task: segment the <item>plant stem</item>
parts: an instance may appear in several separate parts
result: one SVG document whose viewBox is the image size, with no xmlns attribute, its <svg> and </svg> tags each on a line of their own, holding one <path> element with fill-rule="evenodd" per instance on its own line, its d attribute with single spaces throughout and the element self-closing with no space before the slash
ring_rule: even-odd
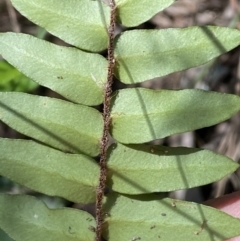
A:
<svg viewBox="0 0 240 241">
<path fill-rule="evenodd" d="M 111 0 L 110 3 L 111 10 L 110 21 L 110 25 L 108 31 L 109 36 L 108 55 L 108 71 L 107 82 L 105 86 L 104 98 L 103 109 L 103 114 L 104 126 L 103 135 L 101 141 L 100 167 L 100 172 L 99 183 L 97 188 L 96 207 L 96 234 L 95 241 L 100 241 L 102 232 L 103 214 L 102 207 L 106 183 L 107 171 L 106 157 L 107 155 L 107 149 L 109 141 L 109 128 L 111 120 L 110 113 L 110 103 L 112 91 L 112 87 L 115 61 L 114 58 L 114 49 L 113 44 L 114 40 L 115 22 L 115 12 L 116 8 L 115 1 Z"/>
</svg>

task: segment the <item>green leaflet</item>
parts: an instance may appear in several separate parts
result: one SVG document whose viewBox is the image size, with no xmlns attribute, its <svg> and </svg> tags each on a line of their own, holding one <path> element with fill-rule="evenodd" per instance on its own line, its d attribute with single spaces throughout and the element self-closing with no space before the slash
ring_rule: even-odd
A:
<svg viewBox="0 0 240 241">
<path fill-rule="evenodd" d="M 10 92 L 0 92 L 0 119 L 9 126 L 23 134 L 31 137 L 48 145 L 64 151 L 76 153 L 83 153 L 92 156 L 99 155 L 100 147 L 99 143 L 102 135 L 103 125 L 102 115 L 95 109 L 88 107 L 53 98 L 36 96 L 22 93 Z"/>
<path fill-rule="evenodd" d="M 34 197 L 23 195 L 10 195 L 0 194 L 0 226 L 9 236 L 17 241 L 44 241 L 42 240 L 51 241 L 94 241 L 94 233 L 91 229 L 95 228 L 95 219 L 88 213 L 83 211 L 66 208 L 49 210 L 42 201 L 38 200 Z"/>
<path fill-rule="evenodd" d="M 112 108 L 111 112 L 112 124 L 112 134 L 115 139 L 122 143 L 128 144 L 131 143 L 142 143 L 179 133 L 185 132 L 213 125 L 223 121 L 229 118 L 240 110 L 240 99 L 237 95 L 223 94 L 214 92 L 199 90 L 181 90 L 177 91 L 165 90 L 153 90 L 141 88 L 133 88 L 117 91 L 112 100 Z"/>
<path fill-rule="evenodd" d="M 124 32 L 120 37 L 116 38 L 115 59 L 116 57 L 115 75 L 124 83 L 129 84 L 141 82 L 154 78 L 164 76 L 171 73 L 182 70 L 201 65 L 222 54 L 232 49 L 240 44 L 240 32 L 239 30 L 222 27 L 217 27 L 210 26 L 206 27 L 193 27 L 178 29 L 150 30 L 133 30 Z"/>
<path fill-rule="evenodd" d="M 107 30 L 110 22 L 110 8 L 101 1 L 81 0 L 40 0 L 42 1 L 34 0 L 11 0 L 15 8 L 23 15 L 38 25 L 45 28 L 46 30 L 72 45 L 88 51 L 97 52 L 107 48 L 108 42 L 108 34 Z"/>
<path fill-rule="evenodd" d="M 117 10 L 117 17 L 120 23 L 124 25 L 129 27 L 136 26 L 148 20 L 156 14 L 162 10 L 166 8 L 176 1 L 177 0 L 164 0 L 152 1 L 150 2 L 146 0 L 116 0 Z"/>
<path fill-rule="evenodd" d="M 0 53 L 6 60 L 17 68 L 26 75 L 34 80 L 38 83 L 55 91 L 71 101 L 87 105 L 97 105 L 103 102 L 103 94 L 104 84 L 107 78 L 107 60 L 100 55 L 87 53 L 73 48 L 58 46 L 43 40 L 38 39 L 29 35 L 24 34 L 4 33 L 0 35 Z"/>
<path fill-rule="evenodd" d="M 109 148 L 108 171 L 108 185 L 115 191 L 127 194 L 137 194 L 170 191 L 189 188 L 206 184 L 216 181 L 233 172 L 240 166 L 230 159 L 226 157 L 207 150 L 205 150 L 194 148 L 186 148 L 182 147 L 174 148 L 161 146 L 139 145 L 128 145 L 114 144 Z"/>
<path fill-rule="evenodd" d="M 22 140 L 6 139 L 0 138 L 0 154 L 1 152 L 0 161 L 0 175 L 4 176 L 12 180 L 36 191 L 53 196 L 59 196 L 76 203 L 90 203 L 95 201 L 96 186 L 98 184 L 99 168 L 96 162 L 89 157 L 78 154 L 67 154 L 36 143 L 32 141 Z"/>
<path fill-rule="evenodd" d="M 220 211 L 210 207 L 183 201 L 174 200 L 167 198 L 162 198 L 157 195 L 143 195 L 135 197 L 113 194 L 107 197 L 104 207 L 104 212 L 106 213 L 104 235 L 105 238 L 110 241 L 114 240 L 115 241 L 144 241 L 155 240 L 168 241 L 172 240 L 185 241 L 195 240 L 202 241 L 221 241 L 234 236 L 240 235 L 240 219 L 234 218 Z"/>
</svg>

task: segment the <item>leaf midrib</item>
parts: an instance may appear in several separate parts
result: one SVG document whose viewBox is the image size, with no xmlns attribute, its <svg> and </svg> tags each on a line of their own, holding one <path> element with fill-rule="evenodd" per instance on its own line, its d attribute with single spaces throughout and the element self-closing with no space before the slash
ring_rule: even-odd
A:
<svg viewBox="0 0 240 241">
<path fill-rule="evenodd" d="M 155 57 L 156 55 L 159 56 L 163 54 L 166 54 L 174 58 L 174 53 L 176 52 L 176 48 L 172 48 L 174 49 L 167 49 L 163 51 L 148 52 L 144 52 L 144 54 L 140 54 L 134 53 L 131 55 L 122 55 L 116 54 L 116 61 L 126 60 L 128 61 L 132 59 L 135 61 L 136 61 L 136 59 L 146 58 L 151 58 L 151 56 Z M 202 48 L 207 49 L 207 48 L 201 45 L 206 45 L 205 43 L 201 44 L 200 42 L 198 45 L 194 45 L 194 48 L 191 44 L 191 46 L 186 46 L 179 48 L 177 48 L 177 51 L 182 52 L 189 52 L 194 51 L 198 48 Z M 211 60 L 207 60 L 206 62 L 210 61 Z M 141 51 L 137 51 L 140 53 L 141 53 Z M 121 56 L 120 58 L 117 56 Z M 209 52 L 208 50 L 207 52 Z M 219 54 L 221 54 L 220 52 Z M 213 56 L 212 58 L 214 58 Z M 116 51 L 117 53 L 117 50 Z"/>
</svg>

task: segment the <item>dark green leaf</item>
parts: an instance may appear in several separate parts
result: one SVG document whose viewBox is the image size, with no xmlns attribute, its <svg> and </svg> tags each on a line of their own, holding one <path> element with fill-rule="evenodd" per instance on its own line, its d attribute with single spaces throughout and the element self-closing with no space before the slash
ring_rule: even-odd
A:
<svg viewBox="0 0 240 241">
<path fill-rule="evenodd" d="M 108 40 L 108 29 L 110 21 L 110 8 L 101 1 L 87 0 L 40 0 L 42 1 L 34 0 L 11 0 L 14 6 L 19 12 L 30 20 L 44 28 L 52 34 L 77 47 L 90 51 L 97 52 L 107 48 Z"/>
<path fill-rule="evenodd" d="M 83 153 L 92 156 L 98 155 L 100 150 L 100 145 L 99 145 L 103 130 L 103 122 L 102 115 L 96 110 L 92 108 L 75 104 L 61 100 L 47 97 L 43 97 L 14 92 L 0 92 L 0 120 L 21 133 L 31 137 L 58 149 L 75 153 Z"/>
<path fill-rule="evenodd" d="M 162 90 L 153 90 L 141 88 L 133 88 L 118 91 L 112 99 L 112 108 L 111 112 L 112 124 L 112 134 L 114 138 L 120 142 L 127 144 L 130 143 L 142 143 L 175 134 L 189 131 L 213 125 L 223 121 L 229 118 L 235 114 L 240 110 L 240 99 L 238 96 L 227 94 L 222 94 L 214 92 L 199 90 L 182 90 L 178 91 Z"/>
<path fill-rule="evenodd" d="M 13 239 L 11 239 L 1 228 L 0 231 L 0 240 L 3 241 L 13 241 Z"/>
<path fill-rule="evenodd" d="M 58 46 L 48 42 L 36 38 L 29 35 L 10 33 L 6 33 L 4 34 L 0 34 L 0 54 L 10 63 L 41 85 L 45 86 L 55 91 L 71 101 L 87 105 L 97 105 L 103 102 L 103 98 L 104 84 L 107 78 L 107 60 L 100 55 L 87 53 L 73 48 Z"/>
<path fill-rule="evenodd" d="M 240 166 L 230 159 L 226 157 L 207 150 L 205 150 L 194 148 L 183 148 L 185 147 L 174 148 L 161 146 L 141 145 L 130 145 L 126 146 L 118 143 L 113 145 L 109 149 L 108 172 L 108 182 L 110 187 L 115 191 L 127 194 L 137 194 L 159 192 L 171 191 L 179 189 L 184 189 L 206 184 L 216 181 L 233 172 Z"/>
<path fill-rule="evenodd" d="M 51 210 L 46 207 L 43 202 L 31 196 L 15 195 L 10 195 L 0 194 L 0 227 L 12 238 L 17 241 L 68 241 L 93 241 L 95 233 L 91 230 L 95 227 L 95 219 L 88 213 L 83 211 L 66 208 Z"/>
<path fill-rule="evenodd" d="M 115 75 L 124 83 L 129 84 L 141 82 L 154 78 L 164 76 L 171 73 L 182 70 L 201 65 L 226 52 L 234 48 L 240 44 L 240 30 L 221 27 L 209 27 L 193 27 L 178 29 L 148 30 L 133 30 L 124 32 L 116 41 L 115 56 L 116 60 Z"/>
<path fill-rule="evenodd" d="M 59 196 L 76 203 L 90 203 L 95 201 L 96 186 L 98 184 L 99 168 L 96 162 L 89 157 L 78 154 L 67 154 L 33 142 L 34 141 L 6 139 L 0 138 L 0 154 L 1 152 L 0 161 L 0 175 L 4 176 L 20 184 L 39 192 L 53 196 Z"/>
<path fill-rule="evenodd" d="M 122 241 L 147 241 L 152 240 L 171 241 L 175 240 L 182 241 L 198 240 L 199 241 L 221 241 L 234 236 L 240 235 L 240 219 L 234 218 L 220 211 L 210 207 L 193 203 L 165 198 L 155 195 L 143 195 L 134 197 L 112 194 L 107 197 L 104 207 L 104 210 L 106 214 L 105 223 L 104 235 L 107 240 Z"/>
</svg>

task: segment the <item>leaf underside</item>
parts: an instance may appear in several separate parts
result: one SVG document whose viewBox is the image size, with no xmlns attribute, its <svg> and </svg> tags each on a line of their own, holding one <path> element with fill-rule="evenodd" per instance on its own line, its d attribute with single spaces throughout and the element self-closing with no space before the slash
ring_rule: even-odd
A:
<svg viewBox="0 0 240 241">
<path fill-rule="evenodd" d="M 1 152 L 0 161 L 0 175 L 8 178 L 20 184 L 39 192 L 52 196 L 59 196 L 76 203 L 92 203 L 95 201 L 96 187 L 98 183 L 99 168 L 96 162 L 89 157 L 78 154 L 67 154 L 36 143 L 32 141 L 8 139 L 0 138 L 0 154 Z"/>
<path fill-rule="evenodd" d="M 35 197 L 19 195 L 12 195 L 0 194 L 0 226 L 10 237 L 17 241 L 41 241 L 45 240 L 58 241 L 94 241 L 94 232 L 90 229 L 95 227 L 95 220 L 89 213 L 74 209 L 66 208 L 51 210 L 46 207 L 42 201 L 36 199 Z"/>
<path fill-rule="evenodd" d="M 211 26 L 199 27 L 192 27 L 179 29 L 173 28 L 158 30 L 135 30 L 127 31 L 120 35 L 115 41 L 115 60 L 116 58 L 115 73 L 116 77 L 123 83 L 130 84 L 142 82 L 151 79 L 167 75 L 179 71 L 198 66 L 204 64 L 222 54 L 236 47 L 240 44 L 240 30 L 222 27 L 215 27 Z"/>
<path fill-rule="evenodd" d="M 11 0 L 12 4 L 19 12 L 30 20 L 42 27 L 43 27 L 49 32 L 70 44 L 88 51 L 97 52 L 106 49 L 108 44 L 108 34 L 107 30 L 110 23 L 110 9 L 103 1 L 75 0 L 40 0 L 42 1 L 34 0 L 29 1 L 27 0 Z"/>
<path fill-rule="evenodd" d="M 240 109 L 240 99 L 238 96 L 229 94 L 222 94 L 215 92 L 192 89 L 175 91 L 169 90 L 153 90 L 141 88 L 131 88 L 118 91 L 113 95 L 112 102 L 111 116 L 112 120 L 112 136 L 118 141 L 122 143 L 128 144 L 143 143 L 175 134 L 186 132 L 216 124 L 225 120 L 237 113 Z"/>
<path fill-rule="evenodd" d="M 92 156 L 98 155 L 100 151 L 100 145 L 99 145 L 103 130 L 103 124 L 102 115 L 96 110 L 90 107 L 75 104 L 65 101 L 57 99 L 14 92 L 0 92 L 0 119 L 5 123 L 19 132 L 55 148 L 68 152 L 77 153 L 83 153 Z"/>
<path fill-rule="evenodd" d="M 107 240 L 113 241 L 139 240 L 143 241 L 156 240 L 168 241 L 173 240 L 184 241 L 188 240 L 211 241 L 221 241 L 234 236 L 240 235 L 240 219 L 235 218 L 216 209 L 202 205 L 168 198 L 162 198 L 158 195 L 140 195 L 136 197 L 112 194 L 107 197 L 104 206 L 104 212 L 106 213 L 104 235 Z"/>
<path fill-rule="evenodd" d="M 154 1 L 150 2 L 145 0 L 116 0 L 117 10 L 117 20 L 122 24 L 125 26 L 130 27 L 136 26 L 148 20 L 156 14 L 169 6 L 177 0 L 162 0 Z"/>
<path fill-rule="evenodd" d="M 186 189 L 210 183 L 216 181 L 233 172 L 240 166 L 230 159 L 226 157 L 210 151 L 201 149 L 180 147 L 174 148 L 162 146 L 144 145 L 122 145 L 118 143 L 111 146 L 108 153 L 109 158 L 107 163 L 108 167 L 108 185 L 115 191 L 126 194 L 136 194 L 171 191 L 181 189 Z"/>
<path fill-rule="evenodd" d="M 74 102 L 86 105 L 97 105 L 102 103 L 104 87 L 107 77 L 107 60 L 98 54 L 87 53 L 73 48 L 59 46 L 26 34 L 4 33 L 0 35 L 0 53 L 6 60 L 17 68 L 26 75 L 34 80 L 41 85 L 50 88 L 66 98 Z"/>
</svg>

